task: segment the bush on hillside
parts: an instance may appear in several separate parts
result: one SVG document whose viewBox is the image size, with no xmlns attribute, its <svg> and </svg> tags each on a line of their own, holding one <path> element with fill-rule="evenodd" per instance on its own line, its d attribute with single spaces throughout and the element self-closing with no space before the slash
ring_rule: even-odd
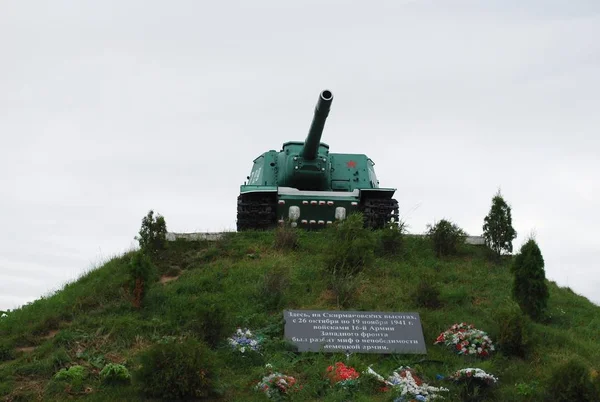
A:
<svg viewBox="0 0 600 402">
<path fill-rule="evenodd" d="M 377 241 L 378 239 L 378 251 L 380 255 L 387 256 L 398 256 L 403 250 L 405 226 L 402 222 L 396 224 L 392 224 L 378 231 Z"/>
<path fill-rule="evenodd" d="M 335 300 L 338 308 L 347 308 L 353 305 L 359 298 L 362 281 L 362 273 L 356 274 L 348 274 L 344 276 L 340 275 L 330 277 L 328 287 L 332 292 L 335 297 Z"/>
<path fill-rule="evenodd" d="M 501 309 L 497 311 L 495 317 L 499 330 L 497 337 L 497 345 L 500 352 L 506 356 L 512 356 L 525 357 L 528 350 L 529 336 L 528 320 L 517 304 L 512 301 L 507 301 Z"/>
<path fill-rule="evenodd" d="M 278 264 L 264 274 L 258 289 L 258 297 L 268 311 L 272 311 L 278 309 L 282 306 L 285 299 L 285 290 L 289 287 L 291 282 L 290 277 L 290 268 L 286 265 Z"/>
<path fill-rule="evenodd" d="M 363 218 L 361 213 L 352 213 L 344 220 L 326 229 L 327 245 L 324 251 L 324 271 L 327 276 L 328 288 L 335 294 L 338 306 L 345 308 L 353 302 L 359 287 L 359 277 L 364 270 L 372 266 L 375 258 L 374 251 L 377 243 L 373 231 L 363 226 Z"/>
<path fill-rule="evenodd" d="M 218 384 L 217 361 L 212 351 L 203 343 L 193 339 L 188 339 L 180 343 L 176 342 L 156 344 L 138 355 L 140 366 L 133 374 L 134 383 L 147 397 L 171 400 L 209 398 L 218 395 Z"/>
<path fill-rule="evenodd" d="M 140 308 L 150 286 L 156 279 L 157 274 L 157 270 L 150 260 L 148 256 L 141 251 L 137 251 L 133 255 L 128 266 L 129 270 L 129 290 L 132 294 L 134 307 Z"/>
<path fill-rule="evenodd" d="M 452 255 L 456 255 L 458 252 L 458 247 L 464 242 L 464 238 L 468 234 L 454 223 L 445 219 L 443 219 L 433 225 L 429 224 L 427 226 L 427 236 L 432 240 L 436 254 L 439 257 Z"/>
<path fill-rule="evenodd" d="M 580 401 L 600 401 L 600 384 L 598 378 L 592 375 L 592 370 L 578 358 L 572 358 L 556 366 L 553 370 L 546 387 L 547 391 L 546 400 L 555 402 Z"/>
<path fill-rule="evenodd" d="M 110 363 L 105 366 L 99 373 L 103 383 L 108 384 L 114 385 L 119 384 L 126 384 L 130 382 L 131 376 L 129 371 L 124 365 L 114 363 Z"/>
<path fill-rule="evenodd" d="M 326 271 L 336 277 L 344 277 L 356 275 L 366 268 L 371 266 L 375 258 L 374 251 L 376 245 L 376 241 L 372 231 L 363 227 L 363 221 L 362 214 L 358 213 L 352 213 L 345 220 L 338 223 L 331 227 L 326 229 L 326 233 L 328 236 L 328 246 L 324 252 L 325 267 Z"/>
<path fill-rule="evenodd" d="M 440 297 L 440 292 L 439 287 L 435 284 L 435 279 L 432 275 L 428 274 L 424 274 L 417 285 L 414 291 L 413 296 L 415 302 L 417 306 L 421 307 L 432 308 L 437 308 L 441 306 Z"/>
<path fill-rule="evenodd" d="M 539 321 L 543 319 L 547 308 L 547 303 L 549 296 L 549 291 L 546 282 L 544 267 L 544 260 L 540 250 L 534 239 L 529 239 L 521 248 L 519 253 L 515 258 L 511 271 L 514 275 L 512 294 L 514 299 L 528 316 L 535 320 Z"/>
<path fill-rule="evenodd" d="M 58 348 L 54 348 L 52 353 L 50 357 L 53 367 L 56 369 L 67 367 L 69 363 L 71 363 L 72 359 L 65 348 L 60 347 Z"/>
<path fill-rule="evenodd" d="M 277 228 L 275 233 L 274 248 L 280 250 L 294 250 L 298 249 L 299 245 L 297 231 L 297 229 L 290 227 L 288 223 L 285 225 L 281 225 Z"/>
<path fill-rule="evenodd" d="M 88 373 L 84 367 L 80 365 L 74 365 L 67 369 L 63 368 L 55 374 L 53 378 L 48 385 L 49 391 L 52 393 L 56 393 L 65 390 L 70 393 L 79 393 L 84 391 L 84 383 L 88 375 Z"/>
<path fill-rule="evenodd" d="M 15 358 L 14 347 L 9 343 L 5 341 L 0 341 L 0 362 L 11 360 Z"/>
<path fill-rule="evenodd" d="M 154 216 L 154 211 L 150 210 L 146 216 L 142 220 L 142 224 L 139 233 L 135 238 L 139 243 L 141 250 L 145 253 L 152 255 L 156 253 L 157 251 L 165 249 L 167 244 L 166 238 L 167 230 L 166 223 L 164 217 L 160 215 Z"/>
<path fill-rule="evenodd" d="M 496 259 L 499 259 L 503 250 L 511 254 L 513 250 L 512 241 L 517 235 L 515 230 L 512 226 L 511 207 L 506 203 L 499 190 L 493 198 L 491 208 L 488 215 L 484 218 L 483 235 L 486 243 L 494 253 Z"/>
<path fill-rule="evenodd" d="M 191 318 L 186 319 L 183 329 L 191 332 L 196 336 L 200 337 L 206 344 L 212 348 L 218 347 L 224 340 L 229 332 L 228 316 L 221 304 L 216 298 L 205 296 L 197 300 L 197 304 L 191 308 Z"/>
</svg>

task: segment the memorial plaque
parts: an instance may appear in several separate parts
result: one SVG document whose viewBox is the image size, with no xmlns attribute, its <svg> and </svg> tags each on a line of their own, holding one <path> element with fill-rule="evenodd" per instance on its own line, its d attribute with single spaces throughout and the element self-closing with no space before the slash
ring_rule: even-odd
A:
<svg viewBox="0 0 600 402">
<path fill-rule="evenodd" d="M 284 310 L 284 317 L 285 322 L 284 333 L 285 338 L 295 344 L 300 352 L 311 352 L 378 353 L 427 354 L 419 313 L 413 312 L 407 313 L 385 312 L 341 311 L 289 310 Z"/>
</svg>

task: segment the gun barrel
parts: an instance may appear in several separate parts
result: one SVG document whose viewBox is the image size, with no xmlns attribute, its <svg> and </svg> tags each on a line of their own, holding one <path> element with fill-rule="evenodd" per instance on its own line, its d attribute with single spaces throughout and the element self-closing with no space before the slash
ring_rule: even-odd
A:
<svg viewBox="0 0 600 402">
<path fill-rule="evenodd" d="M 314 160 L 317 155 L 321 137 L 323 132 L 324 125 L 329 112 L 333 96 L 332 92 L 328 90 L 323 90 L 320 94 L 317 104 L 315 108 L 314 115 L 307 137 L 304 144 L 301 156 L 305 159 L 310 160 Z"/>
</svg>

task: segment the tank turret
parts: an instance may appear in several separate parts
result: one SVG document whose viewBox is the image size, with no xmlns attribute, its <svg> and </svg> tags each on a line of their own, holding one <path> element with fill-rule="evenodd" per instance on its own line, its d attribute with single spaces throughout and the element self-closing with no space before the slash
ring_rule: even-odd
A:
<svg viewBox="0 0 600 402">
<path fill-rule="evenodd" d="M 365 226 L 376 229 L 398 221 L 398 202 L 392 198 L 396 188 L 381 188 L 373 167 L 375 163 L 364 154 L 329 153 L 329 145 L 321 143 L 325 122 L 329 114 L 333 96 L 331 90 L 323 90 L 319 95 L 308 134 L 304 142 L 296 141 L 285 142 L 280 151 L 271 150 L 262 154 L 254 159 L 251 173 L 240 189 L 237 212 L 237 230 L 262 229 L 269 229 L 288 222 L 291 226 L 312 229 L 319 229 L 343 219 L 352 212 L 362 212 Z"/>
</svg>

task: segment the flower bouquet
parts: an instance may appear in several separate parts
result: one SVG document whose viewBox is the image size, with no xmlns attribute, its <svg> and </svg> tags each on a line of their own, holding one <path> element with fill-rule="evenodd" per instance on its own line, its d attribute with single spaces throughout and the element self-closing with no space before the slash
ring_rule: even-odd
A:
<svg viewBox="0 0 600 402">
<path fill-rule="evenodd" d="M 478 368 L 467 368 L 458 370 L 447 378 L 457 383 L 461 383 L 465 385 L 461 392 L 462 399 L 467 401 L 472 399 L 475 400 L 482 395 L 482 391 L 486 390 L 491 386 L 495 385 L 498 381 L 496 377 L 487 373 L 483 370 Z"/>
<path fill-rule="evenodd" d="M 460 355 L 475 355 L 481 357 L 487 357 L 495 350 L 494 346 L 488 335 L 484 332 L 475 328 L 472 324 L 463 323 L 455 324 L 439 335 L 434 344 L 442 343 Z"/>
<path fill-rule="evenodd" d="M 272 370 L 272 366 L 267 363 L 266 368 L 270 370 L 270 374 L 264 376 L 260 382 L 256 385 L 255 389 L 264 393 L 269 399 L 280 400 L 284 400 L 291 392 L 295 392 L 300 389 L 295 378 Z"/>
<path fill-rule="evenodd" d="M 485 384 L 486 385 L 493 385 L 497 383 L 498 379 L 494 376 L 485 372 L 484 370 L 477 368 L 467 368 L 458 370 L 451 375 L 449 379 L 459 382 L 475 380 Z"/>
<path fill-rule="evenodd" d="M 448 392 L 449 389 L 442 387 L 434 387 L 427 384 L 419 377 L 415 373 L 410 367 L 401 367 L 397 369 L 386 379 L 377 373 L 369 366 L 364 373 L 374 377 L 385 384 L 383 391 L 393 390 L 401 395 L 393 401 L 396 402 L 423 401 L 430 401 L 437 398 L 444 399 L 438 393 L 442 391 Z"/>
<path fill-rule="evenodd" d="M 360 375 L 354 368 L 346 366 L 343 362 L 336 362 L 334 366 L 329 366 L 327 369 L 328 376 L 330 380 L 333 385 L 338 386 L 342 388 L 347 389 L 351 388 L 357 385 Z"/>
<path fill-rule="evenodd" d="M 262 341 L 262 337 L 255 337 L 253 333 L 249 329 L 245 328 L 246 329 L 237 328 L 236 332 L 233 336 L 228 339 L 231 346 L 235 351 L 242 353 L 246 353 L 246 351 L 253 351 L 258 352 L 260 348 L 260 344 Z"/>
</svg>

